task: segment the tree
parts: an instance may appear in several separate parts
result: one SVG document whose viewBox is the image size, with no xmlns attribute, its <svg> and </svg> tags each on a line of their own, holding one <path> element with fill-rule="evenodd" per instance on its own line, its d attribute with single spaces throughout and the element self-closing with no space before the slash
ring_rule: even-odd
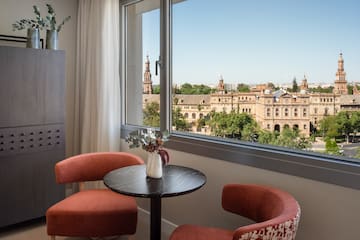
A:
<svg viewBox="0 0 360 240">
<path fill-rule="evenodd" d="M 293 78 L 292 87 L 292 92 L 297 92 L 298 90 L 298 85 L 296 79 L 296 77 Z"/>
<path fill-rule="evenodd" d="M 160 94 L 160 85 L 154 85 L 153 88 L 153 92 L 151 93 L 156 94 Z"/>
<path fill-rule="evenodd" d="M 237 88 L 238 92 L 250 92 L 250 89 L 249 85 L 243 84 L 245 83 L 241 83 L 237 85 Z"/>
<path fill-rule="evenodd" d="M 335 87 L 331 86 L 327 88 L 323 88 L 320 86 L 316 87 L 318 88 L 309 88 L 310 93 L 311 92 L 322 93 L 331 93 L 333 92 L 333 88 Z"/>
<path fill-rule="evenodd" d="M 282 132 L 280 133 L 276 131 L 271 132 L 266 130 L 263 130 L 259 132 L 259 143 L 287 147 L 287 148 L 302 149 L 307 149 L 311 147 L 311 143 L 307 137 L 300 135 L 298 130 L 296 130 L 288 128 L 284 128 Z"/>
<path fill-rule="evenodd" d="M 340 153 L 340 149 L 337 144 L 335 140 L 336 139 L 327 138 L 326 141 L 325 146 L 326 152 L 327 154 L 336 155 L 341 155 Z"/>
<path fill-rule="evenodd" d="M 213 135 L 222 137 L 235 138 L 241 139 L 241 133 L 244 128 L 246 124 L 254 123 L 255 122 L 249 114 L 245 113 L 240 113 L 242 114 L 237 113 L 233 110 L 228 115 L 225 111 L 221 112 L 217 112 L 213 111 L 209 114 L 209 119 L 205 123 L 210 126 Z"/>
<path fill-rule="evenodd" d="M 255 121 L 251 121 L 253 122 L 246 124 L 243 128 L 242 132 L 241 133 L 241 139 L 247 141 L 254 142 L 258 142 L 259 132 L 259 128 L 256 122 Z"/>
<path fill-rule="evenodd" d="M 353 133 L 353 141 L 355 137 L 358 132 L 360 132 L 360 112 L 358 111 L 354 112 L 353 112 L 350 117 L 350 124 L 352 125 Z"/>
<path fill-rule="evenodd" d="M 179 91 L 180 94 L 198 94 L 196 95 L 202 94 L 207 95 L 205 94 L 210 94 L 212 90 L 211 88 L 203 84 L 199 85 L 192 85 L 188 83 L 184 83 L 180 88 Z"/>
<path fill-rule="evenodd" d="M 339 136 L 338 126 L 337 125 L 336 116 L 328 116 L 326 117 L 320 121 L 319 125 L 320 131 L 322 134 L 323 138 L 327 137 L 330 138 L 334 138 L 338 136 Z"/>
<path fill-rule="evenodd" d="M 145 126 L 158 127 L 160 126 L 160 107 L 159 103 L 155 102 L 150 102 L 152 103 L 148 103 L 143 111 L 143 123 Z"/>
<path fill-rule="evenodd" d="M 262 144 L 273 144 L 275 140 L 276 137 L 274 132 L 273 132 L 266 130 L 261 130 L 258 138 L 258 142 Z"/>
<path fill-rule="evenodd" d="M 186 131 L 187 131 L 189 127 L 182 113 L 181 114 L 181 110 L 178 106 L 173 112 L 172 110 L 172 124 L 175 128 L 175 130 Z"/>
<path fill-rule="evenodd" d="M 275 89 L 276 88 L 274 84 L 272 82 L 268 82 L 267 85 L 268 88 L 271 89 Z"/>
<path fill-rule="evenodd" d="M 206 117 L 200 117 L 197 121 L 197 131 L 201 131 L 201 128 L 206 126 L 206 118 L 208 117 L 204 116 Z"/>
<path fill-rule="evenodd" d="M 349 114 L 347 112 L 341 111 L 343 112 L 339 112 L 336 117 L 336 121 L 338 129 L 338 132 L 346 136 L 346 142 L 349 143 L 349 136 L 353 131 L 353 127 L 351 123 Z"/>
</svg>

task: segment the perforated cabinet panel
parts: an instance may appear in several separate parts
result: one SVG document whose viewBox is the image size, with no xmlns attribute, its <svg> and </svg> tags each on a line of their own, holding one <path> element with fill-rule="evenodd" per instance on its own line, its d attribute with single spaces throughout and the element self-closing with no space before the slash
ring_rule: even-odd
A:
<svg viewBox="0 0 360 240">
<path fill-rule="evenodd" d="M 64 128 L 63 124 L 59 125 L 53 124 L 55 125 L 46 125 L 25 127 L 11 128 L 0 128 L 0 156 L 6 156 L 20 154 L 24 154 L 33 152 L 44 151 L 50 151 L 64 148 L 65 143 L 64 136 Z"/>
</svg>

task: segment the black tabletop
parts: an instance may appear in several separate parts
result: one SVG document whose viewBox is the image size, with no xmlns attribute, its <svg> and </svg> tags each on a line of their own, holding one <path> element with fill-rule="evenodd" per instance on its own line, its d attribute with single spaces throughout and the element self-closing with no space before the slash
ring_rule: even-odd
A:
<svg viewBox="0 0 360 240">
<path fill-rule="evenodd" d="M 104 183 L 107 187 L 116 192 L 127 195 L 139 197 L 153 198 L 154 197 L 167 197 L 176 196 L 192 192 L 203 186 L 206 182 L 206 176 L 200 171 L 187 167 L 172 165 L 166 165 L 163 170 L 163 178 L 157 179 L 146 177 L 146 165 L 135 165 L 114 170 L 108 173 L 104 178 Z"/>
</svg>

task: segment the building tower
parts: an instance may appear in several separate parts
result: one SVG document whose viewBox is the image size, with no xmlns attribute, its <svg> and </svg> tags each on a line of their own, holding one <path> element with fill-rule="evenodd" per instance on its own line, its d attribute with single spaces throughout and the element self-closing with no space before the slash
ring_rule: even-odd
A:
<svg viewBox="0 0 360 240">
<path fill-rule="evenodd" d="M 305 93 L 308 91 L 308 83 L 305 75 L 304 74 L 304 78 L 301 83 L 300 88 L 300 92 L 304 94 Z"/>
<path fill-rule="evenodd" d="M 223 94 L 225 93 L 225 86 L 224 81 L 222 75 L 220 75 L 219 78 L 219 82 L 217 87 L 218 93 Z"/>
<path fill-rule="evenodd" d="M 147 55 L 145 63 L 144 81 L 143 82 L 143 93 L 146 94 L 151 94 L 153 93 L 152 82 L 151 78 L 150 65 L 149 56 Z"/>
<path fill-rule="evenodd" d="M 357 85 L 354 81 L 353 86 L 353 95 L 360 95 L 360 93 L 358 89 L 357 90 Z"/>
<path fill-rule="evenodd" d="M 336 73 L 336 77 L 334 86 L 333 93 L 338 94 L 348 94 L 347 84 L 346 77 L 346 73 L 344 70 L 344 61 L 342 55 L 342 53 L 341 52 L 338 61 L 338 70 Z"/>
</svg>

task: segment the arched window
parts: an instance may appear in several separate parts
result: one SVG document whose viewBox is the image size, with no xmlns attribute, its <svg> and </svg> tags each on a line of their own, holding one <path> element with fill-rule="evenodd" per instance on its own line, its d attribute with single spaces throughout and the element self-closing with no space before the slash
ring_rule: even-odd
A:
<svg viewBox="0 0 360 240">
<path fill-rule="evenodd" d="M 285 108 L 285 112 L 284 113 L 285 117 L 288 117 L 288 108 Z"/>
<path fill-rule="evenodd" d="M 192 113 L 192 119 L 196 119 L 196 113 Z"/>
<path fill-rule="evenodd" d="M 277 123 L 274 127 L 274 131 L 276 131 L 280 132 L 280 125 L 278 124 Z"/>
</svg>

